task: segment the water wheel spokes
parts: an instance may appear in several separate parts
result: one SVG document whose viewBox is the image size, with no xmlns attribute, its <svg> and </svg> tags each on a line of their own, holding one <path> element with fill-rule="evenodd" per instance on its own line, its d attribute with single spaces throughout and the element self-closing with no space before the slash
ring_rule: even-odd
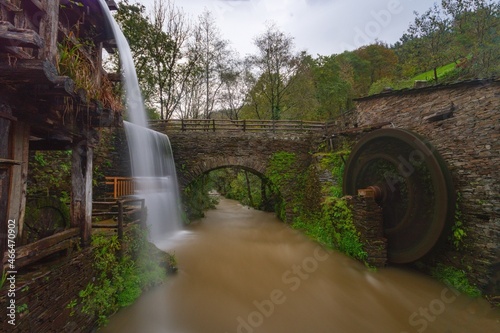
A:
<svg viewBox="0 0 500 333">
<path fill-rule="evenodd" d="M 349 195 L 356 195 L 359 189 L 370 189 L 375 195 L 375 200 L 383 209 L 384 231 L 388 241 L 388 260 L 394 263 L 407 263 L 415 261 L 428 254 L 440 239 L 444 231 L 447 230 L 454 214 L 455 202 L 451 176 L 443 160 L 432 146 L 415 133 L 400 129 L 380 129 L 366 135 L 355 145 L 346 164 L 344 175 L 344 194 Z"/>
</svg>

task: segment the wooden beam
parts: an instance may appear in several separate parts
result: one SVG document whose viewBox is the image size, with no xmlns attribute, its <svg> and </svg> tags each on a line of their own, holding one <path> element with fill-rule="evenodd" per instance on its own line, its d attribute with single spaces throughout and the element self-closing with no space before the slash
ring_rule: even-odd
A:
<svg viewBox="0 0 500 333">
<path fill-rule="evenodd" d="M 0 21 L 0 44 L 7 46 L 22 47 L 33 48 L 38 49 L 43 47 L 44 43 L 42 39 L 35 31 L 27 29 L 21 29 L 14 27 L 10 22 Z"/>
<path fill-rule="evenodd" d="M 91 219 L 92 215 L 92 170 L 93 150 L 90 146 L 87 140 L 83 140 L 73 145 L 72 158 L 72 164 L 71 177 L 72 181 L 71 200 L 71 225 L 80 228 L 80 233 L 82 246 L 89 246 L 92 229 Z"/>
<path fill-rule="evenodd" d="M 107 76 L 108 80 L 112 82 L 120 82 L 122 81 L 122 77 L 121 73 L 108 73 Z"/>
<path fill-rule="evenodd" d="M 55 65 L 58 54 L 57 45 L 58 28 L 59 18 L 59 10 L 60 0 L 45 0 L 45 14 L 40 23 L 40 32 L 41 36 L 45 42 L 45 46 L 42 53 L 41 51 L 39 54 L 40 59 L 45 59 Z"/>
<path fill-rule="evenodd" d="M 8 46 L 2 45 L 4 46 L 0 46 L 0 53 L 6 53 L 10 54 L 19 59 L 35 59 L 32 55 L 25 51 L 21 48 L 20 47 Z"/>
<path fill-rule="evenodd" d="M 9 83 L 13 84 L 20 83 L 41 84 L 45 84 L 49 83 L 53 85 L 52 89 L 60 89 L 69 95 L 73 95 L 75 90 L 75 84 L 73 80 L 66 76 L 59 76 L 56 67 L 50 62 L 46 60 L 30 59 L 18 59 L 15 63 L 11 65 L 7 63 L 0 63 L 0 83 Z"/>
<path fill-rule="evenodd" d="M 27 189 L 27 188 L 29 153 L 29 146 L 30 126 L 22 122 L 15 122 L 12 127 L 13 129 L 12 155 L 13 159 L 21 161 L 20 165 L 13 166 L 11 170 L 11 178 L 9 198 L 9 218 L 16 220 L 16 224 L 18 228 L 18 239 L 21 239 L 23 234 Z"/>
<path fill-rule="evenodd" d="M 7 224 L 9 219 L 8 212 L 8 206 L 10 183 L 10 165 L 6 168 L 0 168 L 0 253 L 3 253 L 7 248 L 7 234 L 8 228 Z M 10 159 L 10 143 L 11 121 L 8 119 L 0 118 L 0 157 L 6 160 Z M 12 112 L 9 104 L 0 100 L 0 110 L 5 113 L 9 114 Z M 0 166 L 2 166 L 1 162 Z"/>
<path fill-rule="evenodd" d="M 75 237 L 77 237 L 79 233 L 79 228 L 72 228 L 42 239 L 38 241 L 25 245 L 16 248 L 16 260 L 15 265 L 17 270 L 21 268 L 37 261 L 47 256 L 62 250 L 70 248 L 71 246 L 75 244 Z"/>
</svg>

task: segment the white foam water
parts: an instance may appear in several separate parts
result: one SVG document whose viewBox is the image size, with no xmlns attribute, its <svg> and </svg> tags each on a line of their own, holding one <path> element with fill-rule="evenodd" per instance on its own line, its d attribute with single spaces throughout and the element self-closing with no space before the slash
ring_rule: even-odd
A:
<svg viewBox="0 0 500 333">
<path fill-rule="evenodd" d="M 101 8 L 112 28 L 119 52 L 125 87 L 125 96 L 127 112 L 130 122 L 124 122 L 131 160 L 132 172 L 136 187 L 136 195 L 145 198 L 147 209 L 147 223 L 150 229 L 150 239 L 155 242 L 180 229 L 181 223 L 181 214 L 179 189 L 173 156 L 168 136 L 148 129 L 148 121 L 129 44 L 110 12 L 104 0 L 100 0 Z"/>
</svg>

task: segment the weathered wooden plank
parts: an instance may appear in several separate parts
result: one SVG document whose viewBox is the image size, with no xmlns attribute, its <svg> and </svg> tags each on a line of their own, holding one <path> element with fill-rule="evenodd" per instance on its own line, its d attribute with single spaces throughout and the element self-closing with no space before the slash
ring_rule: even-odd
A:
<svg viewBox="0 0 500 333">
<path fill-rule="evenodd" d="M 39 54 L 40 59 L 45 59 L 54 64 L 56 63 L 57 53 L 58 55 L 57 48 L 58 24 L 59 24 L 59 10 L 60 0 L 52 0 L 50 1 L 46 1 L 46 5 L 44 9 L 45 13 L 40 23 L 40 34 L 42 38 L 45 42 L 45 46 L 42 53 L 41 51 Z"/>
<path fill-rule="evenodd" d="M 6 168 L 0 162 L 0 235 L 0 253 L 4 253 L 7 248 L 7 237 L 2 235 L 7 235 L 8 226 L 7 225 L 9 219 L 7 210 L 8 206 L 8 198 L 10 186 L 10 164 Z M 0 158 L 7 160 L 11 160 L 10 149 L 10 135 L 12 128 L 12 120 L 1 117 L 0 120 Z M 10 104 L 0 99 L 0 112 L 7 115 L 12 115 L 12 110 Z"/>
<path fill-rule="evenodd" d="M 42 84 L 47 83 L 53 84 L 53 88 L 57 90 L 61 90 L 70 95 L 74 95 L 75 85 L 73 80 L 66 76 L 59 76 L 56 67 L 51 63 L 49 61 L 36 59 L 19 59 L 12 65 L 5 63 L 0 63 L 0 82 L 11 83 L 29 83 L 33 84 L 42 83 Z M 48 93 L 54 93 L 53 89 L 52 91 L 48 91 Z"/>
<path fill-rule="evenodd" d="M 2 21 L 0 24 L 0 43 L 5 46 L 21 47 L 25 47 L 39 49 L 44 46 L 44 41 L 35 31 L 27 29 L 22 29 L 16 28 L 8 22 Z"/>
<path fill-rule="evenodd" d="M 21 48 L 20 47 L 8 46 L 2 45 L 4 46 L 0 46 L 0 53 L 7 53 L 12 55 L 19 59 L 35 59 L 32 55 L 25 51 Z"/>
<path fill-rule="evenodd" d="M 72 225 L 80 227 L 80 233 L 83 247 L 90 244 L 92 215 L 92 170 L 93 150 L 90 146 L 87 140 L 83 140 L 75 144 L 72 151 L 72 165 L 71 176 L 72 180 L 71 203 L 70 212 Z"/>
<path fill-rule="evenodd" d="M 71 248 L 72 246 L 76 244 L 76 239 L 67 239 L 50 247 L 48 247 L 32 253 L 31 252 L 32 256 L 27 256 L 17 259 L 15 263 L 16 265 L 16 269 L 19 269 L 33 263 L 38 261 L 48 256 L 57 252 Z"/>
<path fill-rule="evenodd" d="M 14 219 L 18 228 L 18 237 L 22 237 L 24 221 L 26 201 L 28 172 L 29 152 L 29 146 L 30 126 L 22 122 L 14 122 L 12 128 L 13 128 L 12 143 L 12 158 L 23 162 L 19 165 L 13 166 L 11 170 L 11 178 L 9 198 L 9 218 Z"/>
<path fill-rule="evenodd" d="M 25 257 L 32 257 L 40 253 L 44 250 L 52 247 L 64 241 L 79 236 L 79 228 L 71 228 L 63 231 L 29 244 L 16 247 L 16 262 L 21 259 Z"/>
</svg>

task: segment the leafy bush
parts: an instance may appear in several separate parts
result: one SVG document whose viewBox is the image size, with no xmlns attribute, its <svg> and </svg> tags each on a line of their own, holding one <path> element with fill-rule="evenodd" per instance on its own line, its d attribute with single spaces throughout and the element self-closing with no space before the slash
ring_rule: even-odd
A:
<svg viewBox="0 0 500 333">
<path fill-rule="evenodd" d="M 101 234 L 92 235 L 92 241 L 94 260 L 94 267 L 97 273 L 95 281 L 88 284 L 79 294 L 83 313 L 96 316 L 100 326 L 106 323 L 108 316 L 115 312 L 120 308 L 132 304 L 140 295 L 142 291 L 162 282 L 166 276 L 166 272 L 159 264 L 161 259 L 159 256 L 163 255 L 166 259 L 167 255 L 158 250 L 147 241 L 147 232 L 135 225 L 128 230 L 123 242 L 126 246 L 121 245 L 116 235 L 108 236 Z"/>
</svg>

